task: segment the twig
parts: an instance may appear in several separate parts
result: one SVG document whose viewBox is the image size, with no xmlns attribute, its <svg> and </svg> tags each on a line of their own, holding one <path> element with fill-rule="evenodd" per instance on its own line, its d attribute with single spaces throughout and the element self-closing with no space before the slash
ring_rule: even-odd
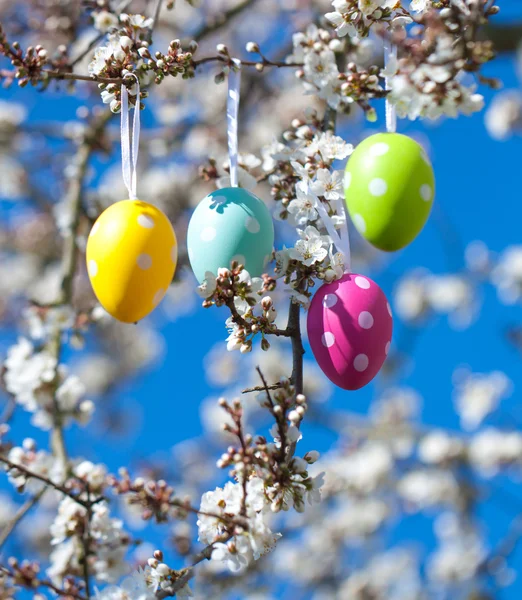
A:
<svg viewBox="0 0 522 600">
<path fill-rule="evenodd" d="M 71 68 L 81 61 L 97 44 L 100 41 L 105 37 L 106 33 L 101 33 L 91 40 L 86 48 L 78 55 L 73 60 L 70 64 Z M 124 0 L 116 9 L 115 14 L 119 15 L 131 4 L 132 0 Z"/>
<path fill-rule="evenodd" d="M 88 484 L 86 484 L 87 500 L 89 504 L 85 518 L 85 528 L 81 539 L 83 551 L 83 575 L 85 586 L 87 600 L 90 600 L 90 576 L 89 565 L 90 541 L 91 541 L 90 534 L 90 528 L 92 517 L 92 506 L 90 503 L 90 492 Z"/>
<path fill-rule="evenodd" d="M 0 418 L 0 424 L 4 424 L 8 423 L 11 419 L 13 415 L 16 408 L 16 402 L 13 396 L 10 395 L 7 402 L 6 406 Z"/>
<path fill-rule="evenodd" d="M 158 24 L 159 20 L 162 4 L 164 0 L 156 0 L 156 2 L 152 18 L 152 22 L 148 32 L 147 36 L 149 43 L 152 41 L 152 37 L 155 26 Z"/>
<path fill-rule="evenodd" d="M 106 84 L 115 84 L 119 86 L 125 81 L 120 77 L 105 77 L 93 74 L 91 75 L 86 75 L 64 71 L 48 69 L 42 69 L 39 73 L 40 76 L 32 81 L 41 81 L 48 79 L 78 81 L 82 81 Z M 287 63 L 279 61 L 274 62 L 266 60 L 260 61 L 242 61 L 242 65 L 255 68 L 259 64 L 263 64 L 264 66 L 282 68 L 287 67 L 291 68 L 296 67 L 301 67 L 303 63 Z M 228 63 L 230 59 L 227 56 L 218 55 L 201 58 L 203 59 L 194 60 L 192 64 L 194 68 L 206 63 L 217 62 Z M 0 79 L 12 80 L 16 79 L 16 71 L 4 69 L 0 71 Z"/>
<path fill-rule="evenodd" d="M 269 385 L 255 386 L 254 387 L 246 388 L 242 390 L 242 394 L 254 392 L 258 392 L 263 391 L 280 389 L 281 388 L 285 385 L 280 382 L 277 383 Z M 292 383 L 292 381 L 290 378 L 290 383 Z"/>
<path fill-rule="evenodd" d="M 13 517 L 9 520 L 0 533 L 0 549 L 3 547 L 9 536 L 14 530 L 18 524 L 25 516 L 40 500 L 48 488 L 43 488 L 39 492 L 25 502 L 17 511 Z"/>
<path fill-rule="evenodd" d="M 214 20 L 213 22 L 207 23 L 201 27 L 199 31 L 194 34 L 193 38 L 195 41 L 199 41 L 203 38 L 213 33 L 225 25 L 233 18 L 256 2 L 256 0 L 245 0 L 227 11 L 220 13 L 219 17 Z"/>
<path fill-rule="evenodd" d="M 267 395 L 267 398 L 270 404 L 272 410 L 272 414 L 276 420 L 279 435 L 280 439 L 280 453 L 281 461 L 284 462 L 286 453 L 286 442 L 287 444 L 285 429 L 282 420 L 286 416 L 280 417 L 274 412 L 275 405 L 271 395 L 265 378 L 259 366 L 257 366 L 256 369 L 260 377 Z"/>
<path fill-rule="evenodd" d="M 105 498 L 101 496 L 93 500 L 89 500 L 85 501 L 74 494 L 66 488 L 54 482 L 48 478 L 39 474 L 33 472 L 26 468 L 25 466 L 17 464 L 2 456 L 0 456 L 0 462 L 5 464 L 10 468 L 7 470 L 16 470 L 31 478 L 38 480 L 50 487 L 60 492 L 74 500 L 77 503 L 87 509 L 93 505 L 101 501 Z"/>
<path fill-rule="evenodd" d="M 43 580 L 37 579 L 33 581 L 36 583 L 37 587 L 45 587 L 51 590 L 61 597 L 68 598 L 73 598 L 76 600 L 89 600 L 81 594 L 63 590 L 54 585 L 50 580 Z M 0 564 L 0 570 L 10 577 L 18 583 L 16 579 L 16 575 L 6 567 Z"/>
</svg>

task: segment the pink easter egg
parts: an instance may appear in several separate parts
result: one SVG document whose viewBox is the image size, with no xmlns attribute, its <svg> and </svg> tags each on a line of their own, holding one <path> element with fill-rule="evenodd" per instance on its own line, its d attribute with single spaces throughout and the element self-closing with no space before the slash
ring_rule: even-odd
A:
<svg viewBox="0 0 522 600">
<path fill-rule="evenodd" d="M 385 295 L 379 286 L 368 277 L 356 274 L 345 274 L 341 279 L 321 286 L 313 298 L 308 312 L 307 325 L 309 341 L 316 360 L 321 369 L 335 385 L 348 390 L 357 390 L 369 383 L 381 369 L 390 348 L 393 324 L 390 306 Z"/>
</svg>

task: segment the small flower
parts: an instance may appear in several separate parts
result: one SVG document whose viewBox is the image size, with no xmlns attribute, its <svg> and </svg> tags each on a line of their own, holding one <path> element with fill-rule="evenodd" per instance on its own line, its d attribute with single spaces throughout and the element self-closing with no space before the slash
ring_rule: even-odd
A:
<svg viewBox="0 0 522 600">
<path fill-rule="evenodd" d="M 325 199 L 335 201 L 343 198 L 343 176 L 341 172 L 337 170 L 331 172 L 327 169 L 318 169 L 316 176 L 316 180 L 310 186 L 311 191 L 318 196 L 324 196 Z"/>
<path fill-rule="evenodd" d="M 113 13 L 106 11 L 100 11 L 94 15 L 94 27 L 102 33 L 105 33 L 118 25 L 118 17 Z"/>
<path fill-rule="evenodd" d="M 309 184 L 305 181 L 301 181 L 296 184 L 296 198 L 289 203 L 288 207 L 288 211 L 293 217 L 294 224 L 303 225 L 318 218 L 318 214 L 315 208 L 315 205 L 318 200 L 316 195 L 311 192 Z"/>
<path fill-rule="evenodd" d="M 316 238 L 308 241 L 302 240 L 298 240 L 294 248 L 290 250 L 290 257 L 301 262 L 306 266 L 310 266 L 315 263 L 324 260 L 328 253 L 326 249 L 323 246 L 321 240 Z"/>
<path fill-rule="evenodd" d="M 215 275 L 209 271 L 205 271 L 205 279 L 197 289 L 198 294 L 204 299 L 208 298 L 212 296 L 216 290 L 217 286 L 217 280 Z"/>
</svg>

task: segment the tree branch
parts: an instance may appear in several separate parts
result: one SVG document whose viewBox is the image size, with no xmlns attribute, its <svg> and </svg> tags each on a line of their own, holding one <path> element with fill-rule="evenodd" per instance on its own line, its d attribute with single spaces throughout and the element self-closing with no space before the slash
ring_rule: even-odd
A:
<svg viewBox="0 0 522 600">
<path fill-rule="evenodd" d="M 93 505 L 105 499 L 101 496 L 93 500 L 83 500 L 63 486 L 54 482 L 48 478 L 39 474 L 33 472 L 22 465 L 17 464 L 2 456 L 0 456 L 0 461 L 8 466 L 8 470 L 16 470 L 31 478 L 35 479 L 60 492 L 74 500 L 77 503 L 87 509 Z"/>
<path fill-rule="evenodd" d="M 18 524 L 26 515 L 40 500 L 48 488 L 43 488 L 30 499 L 29 499 L 18 509 L 13 518 L 8 521 L 0 533 L 0 549 L 2 548 L 7 540 Z"/>
</svg>

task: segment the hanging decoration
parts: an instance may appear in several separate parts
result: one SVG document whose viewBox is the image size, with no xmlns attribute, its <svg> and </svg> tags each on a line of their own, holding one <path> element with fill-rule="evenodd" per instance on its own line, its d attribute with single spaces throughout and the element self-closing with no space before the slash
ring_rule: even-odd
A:
<svg viewBox="0 0 522 600">
<path fill-rule="evenodd" d="M 231 187 L 219 189 L 206 196 L 197 206 L 190 220 L 187 236 L 187 245 L 190 264 L 197 279 L 201 284 L 209 271 L 215 275 L 220 267 L 230 268 L 232 260 L 242 264 L 252 277 L 261 276 L 271 257 L 274 243 L 274 230 L 272 218 L 264 202 L 250 192 L 238 186 L 238 113 L 240 93 L 240 72 L 241 64 L 238 59 L 233 59 L 233 65 L 230 69 L 228 82 L 227 117 L 228 145 Z"/>
<path fill-rule="evenodd" d="M 317 199 L 315 206 L 338 252 L 344 255 L 345 274 L 339 280 L 323 284 L 314 295 L 307 315 L 307 328 L 310 345 L 315 358 L 320 368 L 331 381 L 340 388 L 348 390 L 357 390 L 369 383 L 377 375 L 385 360 L 391 344 L 393 324 L 391 309 L 385 295 L 379 286 L 368 277 L 351 272 L 351 261 L 347 219 L 338 234 L 331 219 L 321 201 Z M 342 200 L 337 205 L 338 212 L 346 216 Z"/>
<path fill-rule="evenodd" d="M 348 161 L 345 174 L 345 191 L 346 205 L 354 225 L 360 234 L 375 247 L 385 251 L 395 251 L 405 247 L 415 239 L 425 225 L 431 211 L 435 192 L 434 173 L 430 162 L 423 148 L 416 142 L 407 136 L 396 133 L 397 116 L 394 106 L 386 99 L 386 123 L 387 133 L 380 133 L 369 137 L 359 144 Z M 388 66 L 391 59 L 396 59 L 396 48 L 385 44 L 385 61 Z M 388 78 L 385 87 L 390 90 Z"/>
<path fill-rule="evenodd" d="M 140 124 L 140 90 L 138 78 L 133 74 L 128 74 L 136 78 L 136 102 L 133 121 L 132 146 L 129 133 L 129 103 L 127 86 L 121 85 L 121 138 L 123 179 L 129 194 L 129 199 L 117 202 L 105 210 L 94 223 L 87 242 L 86 257 L 88 273 L 94 291 L 98 300 L 108 313 L 118 320 L 127 323 L 135 323 L 150 313 L 162 300 L 173 278 L 177 262 L 178 252 L 176 237 L 170 221 L 160 209 L 136 198 L 136 172 L 139 146 Z"/>
</svg>

